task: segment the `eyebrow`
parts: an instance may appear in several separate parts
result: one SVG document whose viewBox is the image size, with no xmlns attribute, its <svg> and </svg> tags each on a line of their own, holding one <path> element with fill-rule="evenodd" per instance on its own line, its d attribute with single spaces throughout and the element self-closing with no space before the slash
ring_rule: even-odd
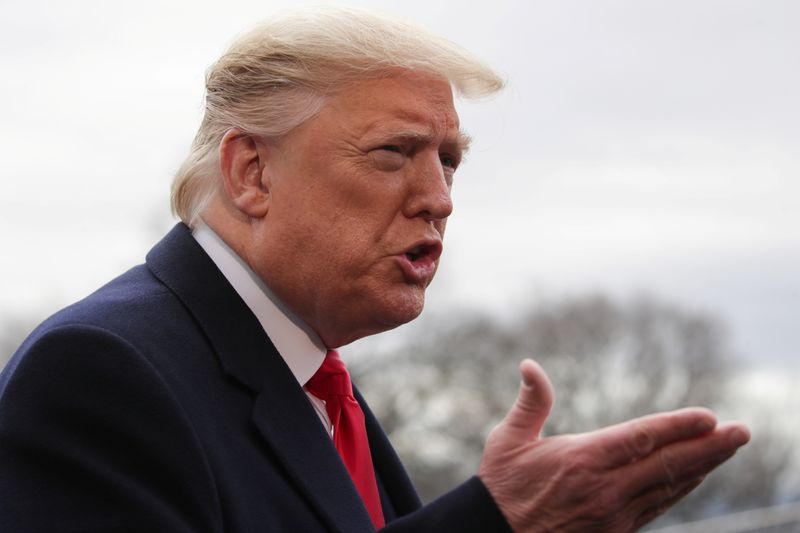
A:
<svg viewBox="0 0 800 533">
<path fill-rule="evenodd" d="M 471 146 L 472 142 L 471 136 L 464 132 L 459 129 L 457 139 L 457 145 L 460 150 L 462 155 L 466 154 L 469 150 Z"/>
<path fill-rule="evenodd" d="M 402 131 L 390 131 L 381 132 L 388 137 L 414 143 L 430 143 L 433 139 L 434 135 L 430 132 Z M 459 151 L 461 155 L 466 154 L 469 150 L 472 140 L 470 136 L 463 131 L 459 130 L 454 140 L 446 139 L 443 145 L 453 147 Z"/>
</svg>

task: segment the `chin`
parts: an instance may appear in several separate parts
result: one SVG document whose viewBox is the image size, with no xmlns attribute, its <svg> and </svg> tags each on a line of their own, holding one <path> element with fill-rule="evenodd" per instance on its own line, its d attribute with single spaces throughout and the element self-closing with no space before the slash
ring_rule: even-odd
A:
<svg viewBox="0 0 800 533">
<path fill-rule="evenodd" d="M 361 338 L 394 329 L 413 320 L 419 316 L 423 309 L 425 301 L 425 287 L 403 283 L 388 287 L 384 285 L 377 290 L 359 292 L 356 297 L 351 297 L 350 301 L 358 304 L 350 308 L 350 312 L 346 315 L 342 315 L 342 310 L 350 306 L 338 306 L 339 318 L 347 318 L 339 324 L 346 326 L 345 330 L 340 329 L 335 340 L 340 345 L 349 343 Z M 325 338 L 326 342 L 332 342 L 334 338 Z"/>
<path fill-rule="evenodd" d="M 382 318 L 381 322 L 387 326 L 387 329 L 391 329 L 412 321 L 420 315 L 424 306 L 424 290 L 410 294 L 405 294 L 398 298 L 395 298 L 383 304 L 382 308 L 377 314 Z"/>
<path fill-rule="evenodd" d="M 372 307 L 367 317 L 362 316 L 361 327 L 351 329 L 345 335 L 336 337 L 323 337 L 323 340 L 329 348 L 336 348 L 350 343 L 362 338 L 391 330 L 411 321 L 418 317 L 422 310 L 424 301 L 416 302 L 396 302 Z"/>
</svg>

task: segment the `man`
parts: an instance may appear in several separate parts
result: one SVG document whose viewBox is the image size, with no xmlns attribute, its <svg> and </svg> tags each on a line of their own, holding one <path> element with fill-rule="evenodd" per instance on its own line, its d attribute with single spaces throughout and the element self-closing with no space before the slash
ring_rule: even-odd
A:
<svg viewBox="0 0 800 533">
<path fill-rule="evenodd" d="M 468 96 L 492 93 L 503 85 L 493 72 L 454 45 L 405 25 L 361 12 L 334 10 L 289 15 L 266 24 L 239 40 L 208 72 L 206 113 L 191 153 L 175 179 L 172 204 L 183 221 L 152 249 L 146 262 L 45 322 L 20 346 L 0 380 L 0 531 L 369 531 L 385 527 L 385 531 L 632 531 L 665 510 L 749 439 L 743 425 L 717 426 L 712 414 L 700 408 L 656 415 L 587 434 L 540 439 L 539 434 L 552 402 L 552 389 L 542 370 L 532 360 L 521 363 L 522 384 L 517 402 L 490 436 L 478 475 L 433 503 L 423 507 L 381 428 L 356 390 L 354 401 L 335 349 L 361 337 L 390 329 L 417 317 L 440 257 L 446 221 L 453 208 L 449 189 L 467 143 L 453 105 L 452 89 Z M 345 391 L 329 395 L 319 377 L 336 374 Z"/>
</svg>

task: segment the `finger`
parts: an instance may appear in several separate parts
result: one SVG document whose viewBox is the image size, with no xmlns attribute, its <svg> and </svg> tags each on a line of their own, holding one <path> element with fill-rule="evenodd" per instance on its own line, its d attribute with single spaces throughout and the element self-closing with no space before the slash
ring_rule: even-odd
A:
<svg viewBox="0 0 800 533">
<path fill-rule="evenodd" d="M 515 403 L 507 414 L 502 424 L 504 430 L 509 437 L 521 440 L 528 440 L 538 438 L 551 409 L 554 398 L 553 388 L 544 370 L 535 362 L 529 359 L 524 359 L 520 365 L 521 382 L 519 393 Z"/>
<path fill-rule="evenodd" d="M 649 454 L 654 450 L 671 443 L 700 436 L 713 430 L 716 425 L 716 418 L 712 412 L 703 408 L 688 408 L 675 411 L 650 415 L 612 426 L 587 434 L 587 437 L 591 438 L 608 468 L 614 468 L 628 464 Z"/>
<path fill-rule="evenodd" d="M 679 485 L 687 480 L 704 476 L 734 455 L 737 449 L 749 440 L 747 428 L 740 424 L 733 423 L 721 426 L 709 434 L 693 439 L 676 442 L 658 449 L 647 457 L 619 469 L 623 483 L 620 489 L 622 494 L 632 498 L 652 487 L 673 484 Z"/>
</svg>

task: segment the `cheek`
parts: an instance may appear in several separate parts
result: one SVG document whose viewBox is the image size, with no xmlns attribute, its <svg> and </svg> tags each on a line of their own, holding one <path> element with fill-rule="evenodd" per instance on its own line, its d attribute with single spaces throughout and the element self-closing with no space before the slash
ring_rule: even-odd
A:
<svg viewBox="0 0 800 533">
<path fill-rule="evenodd" d="M 369 263 L 380 250 L 379 242 L 380 232 L 370 225 L 370 219 L 351 216 L 320 217 L 306 231 L 307 242 L 310 248 L 309 253 L 313 255 L 329 269 L 331 275 L 344 275 L 351 274 L 363 269 L 365 265 Z"/>
<path fill-rule="evenodd" d="M 326 230 L 330 238 L 338 242 L 348 243 L 361 253 L 365 253 L 372 249 L 379 252 L 394 240 L 402 240 L 406 221 L 402 214 L 402 202 L 398 195 L 388 191 L 367 194 L 363 191 L 359 194 L 354 194 L 343 203 L 338 204 L 337 208 L 328 221 L 328 226 Z"/>
</svg>

